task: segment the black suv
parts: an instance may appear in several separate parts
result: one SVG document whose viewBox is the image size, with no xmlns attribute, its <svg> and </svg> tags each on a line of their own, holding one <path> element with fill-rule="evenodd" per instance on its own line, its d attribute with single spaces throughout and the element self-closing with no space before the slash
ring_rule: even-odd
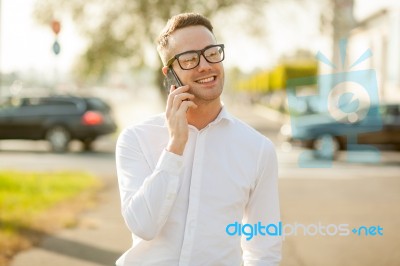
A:
<svg viewBox="0 0 400 266">
<path fill-rule="evenodd" d="M 115 132 L 116 125 L 111 116 L 111 107 L 99 98 L 91 97 L 63 96 L 48 96 L 50 97 L 30 98 L 10 98 L 4 103 L 0 105 L 0 139 L 17 139 L 40 140 L 49 140 L 53 151 L 58 152 L 65 152 L 68 148 L 69 142 L 74 139 L 81 141 L 85 150 L 90 150 L 92 146 L 93 141 L 99 136 Z"/>
</svg>

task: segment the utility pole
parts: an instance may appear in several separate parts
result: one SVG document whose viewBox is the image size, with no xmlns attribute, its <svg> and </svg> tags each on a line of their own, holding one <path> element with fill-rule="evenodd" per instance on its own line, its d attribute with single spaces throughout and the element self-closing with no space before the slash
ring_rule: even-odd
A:
<svg viewBox="0 0 400 266">
<path fill-rule="evenodd" d="M 52 47 L 55 57 L 55 62 L 54 75 L 55 77 L 54 86 L 52 90 L 52 93 L 55 93 L 59 84 L 58 62 L 58 57 L 61 48 L 58 40 L 58 36 L 60 32 L 61 28 L 61 24 L 59 20 L 55 19 L 53 19 L 51 23 L 51 27 L 55 37 L 55 40 Z"/>
<path fill-rule="evenodd" d="M 3 92 L 2 87 L 2 75 L 3 77 L 2 66 L 1 62 L 2 60 L 2 53 L 1 55 L 2 47 L 2 15 L 2 0 L 0 0 L 0 100 L 2 97 Z"/>
<path fill-rule="evenodd" d="M 355 26 L 356 22 L 354 18 L 353 13 L 354 0 L 333 0 L 334 11 L 333 26 L 333 63 L 337 66 L 341 67 L 342 63 L 341 64 L 339 41 L 342 39 L 348 39 L 350 30 Z"/>
</svg>

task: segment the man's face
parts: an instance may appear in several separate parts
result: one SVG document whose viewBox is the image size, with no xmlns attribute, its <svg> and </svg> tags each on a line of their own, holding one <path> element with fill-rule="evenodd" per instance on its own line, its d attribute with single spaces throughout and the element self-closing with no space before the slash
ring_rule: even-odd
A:
<svg viewBox="0 0 400 266">
<path fill-rule="evenodd" d="M 224 71 L 222 63 L 208 63 L 203 56 L 200 56 L 200 62 L 198 66 L 193 69 L 187 70 L 182 70 L 176 59 L 172 65 L 172 66 L 178 76 L 184 85 L 189 85 L 189 92 L 195 96 L 194 102 L 205 101 L 207 102 L 219 99 L 223 89 L 224 79 Z M 190 26 L 176 31 L 169 37 L 169 43 L 171 50 L 171 57 L 177 54 L 191 50 L 200 50 L 210 45 L 216 44 L 215 38 L 209 30 L 203 26 Z"/>
</svg>

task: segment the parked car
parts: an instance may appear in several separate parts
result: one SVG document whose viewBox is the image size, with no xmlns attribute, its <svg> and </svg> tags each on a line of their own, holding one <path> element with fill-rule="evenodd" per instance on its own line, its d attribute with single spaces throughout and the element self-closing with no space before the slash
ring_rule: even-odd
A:
<svg viewBox="0 0 400 266">
<path fill-rule="evenodd" d="M 289 143 L 311 149 L 320 150 L 323 142 L 328 140 L 332 145 L 332 153 L 326 157 L 334 156 L 338 150 L 347 150 L 348 137 L 355 137 L 352 143 L 373 145 L 380 148 L 400 150 L 400 104 L 383 104 L 379 106 L 371 106 L 369 110 L 379 115 L 365 118 L 353 123 L 348 123 L 329 119 L 329 114 L 312 114 L 302 117 L 302 121 L 301 126 L 293 130 L 289 124 L 286 124 L 281 127 L 280 133 L 284 138 Z M 315 153 L 323 158 L 325 154 Z"/>
<path fill-rule="evenodd" d="M 51 97 L 29 98 L 11 98 L 0 106 L 0 139 L 16 139 L 39 140 L 47 140 L 51 145 L 53 152 L 63 152 L 67 151 L 71 140 L 78 140 L 82 142 L 85 150 L 90 150 L 95 139 L 102 135 L 113 133 L 116 129 L 116 125 L 111 116 L 111 110 L 110 106 L 100 99 L 95 97 L 59 96 L 49 96 Z"/>
</svg>

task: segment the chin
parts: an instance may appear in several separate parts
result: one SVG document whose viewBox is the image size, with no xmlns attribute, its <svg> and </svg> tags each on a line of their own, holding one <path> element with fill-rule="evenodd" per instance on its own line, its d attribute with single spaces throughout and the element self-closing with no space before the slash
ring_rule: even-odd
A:
<svg viewBox="0 0 400 266">
<path fill-rule="evenodd" d="M 198 86 L 192 87 L 194 88 L 190 90 L 190 93 L 194 94 L 197 99 L 205 101 L 212 101 L 219 98 L 222 93 L 223 89 L 223 84 L 217 84 L 212 87 L 208 87 Z"/>
<path fill-rule="evenodd" d="M 192 93 L 195 95 L 196 99 L 203 101 L 207 101 L 209 102 L 213 101 L 217 99 L 219 99 L 220 95 L 222 94 L 222 90 L 217 90 L 219 91 L 208 91 L 204 93 L 205 92 L 196 93 Z"/>
</svg>

